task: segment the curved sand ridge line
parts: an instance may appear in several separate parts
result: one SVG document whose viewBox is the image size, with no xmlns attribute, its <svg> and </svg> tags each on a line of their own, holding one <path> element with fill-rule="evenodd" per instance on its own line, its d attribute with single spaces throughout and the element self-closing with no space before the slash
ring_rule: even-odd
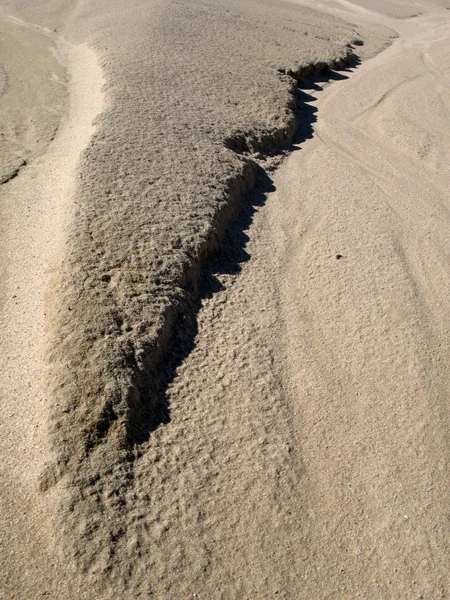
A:
<svg viewBox="0 0 450 600">
<path fill-rule="evenodd" d="M 77 205 L 57 302 L 59 311 L 53 348 L 55 405 L 52 438 L 59 459 L 44 472 L 42 491 L 59 498 L 55 524 L 70 558 L 103 587 L 112 579 L 112 586 L 147 585 L 141 575 L 154 548 L 153 539 L 160 529 L 158 513 L 165 513 L 177 495 L 144 506 L 140 517 L 134 509 L 135 465 L 158 427 L 172 418 L 167 402 L 167 386 L 185 350 L 183 337 L 191 337 L 199 305 L 201 273 L 207 259 L 220 248 L 227 227 L 239 213 L 246 194 L 278 160 L 269 153 L 287 151 L 297 124 L 296 103 L 304 104 L 294 78 L 346 62 L 352 58 L 351 42 L 362 35 L 351 26 L 314 12 L 263 2 L 255 14 L 251 3 L 229 1 L 226 7 L 220 2 L 167 3 L 156 1 L 135 11 L 95 13 L 95 47 L 101 50 L 110 108 L 102 117 L 99 131 L 82 160 Z M 386 39 L 366 33 L 372 53 L 386 44 Z M 89 35 L 90 11 L 85 22 L 79 14 L 76 21 L 85 38 Z M 150 530 L 149 536 L 135 536 L 137 520 Z M 149 575 L 153 582 L 161 567 L 160 563 Z"/>
<path fill-rule="evenodd" d="M 10 593 L 17 597 L 34 597 L 34 589 L 44 590 L 47 584 L 57 590 L 64 585 L 63 578 L 54 582 L 57 557 L 48 554 L 55 539 L 49 520 L 50 499 L 38 496 L 39 479 L 45 463 L 53 457 L 48 442 L 48 419 L 49 411 L 47 350 L 49 332 L 48 317 L 54 299 L 52 291 L 64 254 L 67 229 L 72 217 L 77 163 L 94 132 L 93 121 L 103 108 L 102 73 L 94 53 L 87 46 L 75 46 L 60 38 L 56 42 L 57 54 L 68 70 L 70 99 L 69 109 L 46 153 L 21 169 L 19 176 L 0 187 L 1 234 L 0 251 L 2 272 L 1 321 L 2 350 L 0 360 L 1 415 L 0 424 L 1 454 L 1 519 L 0 526 L 2 541 L 1 564 L 3 593 Z M 11 18 L 12 23 L 45 35 L 54 36 L 42 28 Z"/>
<path fill-rule="evenodd" d="M 266 207 L 254 218 L 246 250 L 251 257 L 238 279 L 219 269 L 222 292 L 204 302 L 195 348 L 182 367 L 170 390 L 171 407 L 180 420 L 171 430 L 161 431 L 153 452 L 183 442 L 183 451 L 203 467 L 186 501 L 202 507 L 203 534 L 214 539 L 212 571 L 223 574 L 224 548 L 236 550 L 236 561 L 227 562 L 229 581 L 238 582 L 242 563 L 248 573 L 270 573 L 271 582 L 278 577 L 277 592 L 291 598 L 449 598 L 449 506 L 449 374 L 450 294 L 448 289 L 450 222 L 449 77 L 450 17 L 448 12 L 424 5 L 424 15 L 408 22 L 375 15 L 374 22 L 398 31 L 400 37 L 389 49 L 361 66 L 347 81 L 338 81 L 309 100 L 317 110 L 314 138 L 286 161 L 272 179 L 276 191 L 268 196 Z M 237 597 L 243 588 L 249 597 L 276 597 L 250 582 L 232 591 Z M 183 473 L 174 462 L 167 486 L 184 485 Z M 151 472 L 149 459 L 140 460 L 141 480 Z M 182 413 L 188 398 L 197 398 L 188 417 Z M 156 480 L 163 486 L 167 461 Z M 207 432 L 208 441 L 200 448 L 200 432 Z M 220 513 L 223 532 L 213 518 Z M 233 518 L 238 524 L 224 532 Z M 207 457 L 213 457 L 214 467 L 208 467 Z M 271 554 L 270 567 L 263 556 Z"/>
<path fill-rule="evenodd" d="M 261 192 L 271 187 L 274 194 L 260 194 L 224 245 L 224 254 L 208 270 L 197 322 L 190 332 L 191 343 L 167 392 L 172 420 L 154 432 L 135 460 L 132 489 L 117 498 L 127 506 L 127 533 L 114 537 L 114 572 L 127 587 L 127 598 L 150 592 L 157 598 L 399 598 L 448 598 L 448 422 L 449 300 L 448 102 L 444 37 L 448 28 L 448 12 L 433 10 L 409 23 L 376 16 L 376 23 L 395 29 L 401 35 L 391 48 L 319 93 L 320 79 L 309 89 L 311 110 L 317 109 L 315 136 L 289 157 Z"/>
</svg>

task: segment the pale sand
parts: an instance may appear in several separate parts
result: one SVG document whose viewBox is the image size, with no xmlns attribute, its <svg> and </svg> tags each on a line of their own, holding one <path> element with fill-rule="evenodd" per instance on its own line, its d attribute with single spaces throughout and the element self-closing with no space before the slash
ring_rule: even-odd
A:
<svg viewBox="0 0 450 600">
<path fill-rule="evenodd" d="M 17 178 L 0 187 L 0 214 L 2 234 L 0 240 L 0 264 L 2 269 L 0 383 L 2 417 L 0 421 L 1 457 L 0 473 L 1 487 L 1 518 L 0 522 L 2 589 L 17 597 L 31 598 L 38 597 L 47 589 L 60 590 L 65 588 L 64 574 L 67 567 L 59 567 L 59 581 L 54 580 L 58 557 L 51 544 L 58 543 L 58 532 L 49 530 L 47 525 L 52 514 L 51 499 L 38 493 L 40 476 L 50 455 L 48 432 L 50 404 L 45 385 L 49 369 L 45 356 L 48 334 L 48 316 L 54 302 L 54 286 L 64 258 L 68 224 L 72 218 L 76 168 L 82 150 L 87 146 L 94 130 L 93 121 L 103 108 L 102 74 L 93 51 L 84 46 L 73 46 L 60 39 L 57 52 L 70 73 L 70 108 L 47 152 L 24 169 Z M 28 27 L 16 20 L 16 27 Z"/>
<path fill-rule="evenodd" d="M 58 453 L 65 442 L 69 461 L 62 470 L 47 470 L 44 495 L 35 494 L 38 475 L 50 453 L 44 432 L 51 396 L 43 411 L 36 403 L 44 391 L 31 371 L 30 382 L 36 394 L 25 393 L 28 371 L 19 365 L 25 355 L 42 372 L 39 316 L 43 314 L 45 261 L 54 264 L 65 238 L 73 173 L 80 151 L 89 141 L 92 119 L 101 103 L 74 119 L 86 135 L 66 151 L 52 145 L 45 157 L 23 171 L 4 196 L 13 199 L 14 187 L 31 190 L 25 179 L 40 163 L 43 174 L 56 164 L 62 169 L 54 184 L 67 186 L 58 224 L 36 216 L 25 236 L 14 236 L 18 214 L 5 229 L 12 258 L 10 283 L 26 276 L 31 290 L 26 302 L 38 302 L 33 311 L 7 305 L 2 331 L 30 330 L 23 341 L 12 333 L 6 338 L 17 367 L 1 366 L 4 376 L 17 378 L 2 413 L 10 552 L 23 552 L 23 558 L 8 554 L 4 564 L 11 571 L 6 591 L 24 599 L 48 592 L 52 598 L 448 598 L 448 247 L 450 229 L 447 190 L 449 185 L 448 54 L 449 13 L 433 6 L 421 4 L 419 19 L 398 21 L 395 16 L 405 17 L 406 2 L 379 5 L 388 14 L 377 14 L 378 3 L 322 2 L 321 7 L 360 25 L 374 23 L 378 32 L 387 28 L 400 34 L 398 42 L 324 90 L 308 90 L 310 105 L 318 108 L 314 138 L 301 144 L 270 181 L 262 179 L 255 212 L 244 203 L 244 216 L 200 281 L 203 302 L 197 317 L 198 333 L 188 319 L 175 338 L 183 360 L 175 373 L 158 379 L 150 368 L 143 385 L 169 384 L 162 403 L 169 403 L 170 423 L 162 417 L 146 426 L 151 429 L 148 441 L 133 421 L 134 461 L 119 430 L 129 415 L 112 403 L 97 425 L 98 440 L 86 429 L 91 444 L 86 457 L 76 449 L 81 433 L 76 410 L 63 426 L 63 440 L 54 430 L 52 441 Z M 126 121 L 118 129 L 113 105 L 103 116 L 96 144 L 92 144 L 82 163 L 79 209 L 71 221 L 73 230 L 90 210 L 88 234 L 97 240 L 95 260 L 84 261 L 90 247 L 81 230 L 68 246 L 82 266 L 64 256 L 67 298 L 77 297 L 76 269 L 90 268 L 81 280 L 82 293 L 91 289 L 82 311 L 72 316 L 75 333 L 84 313 L 86 344 L 73 334 L 74 352 L 84 352 L 99 370 L 109 350 L 114 361 L 114 327 L 138 350 L 144 331 L 132 332 L 143 319 L 132 299 L 143 295 L 144 262 L 119 261 L 104 281 L 131 291 L 113 312 L 101 286 L 94 284 L 96 264 L 104 272 L 105 249 L 110 261 L 122 253 L 120 239 L 133 236 L 137 226 L 146 252 L 146 223 L 126 221 L 126 214 L 111 208 L 114 196 L 114 170 L 106 169 L 107 155 L 121 183 L 117 199 L 142 216 L 143 202 L 127 200 L 128 189 L 138 191 L 141 172 L 109 152 Z M 108 208 L 95 213 L 101 193 L 90 180 L 105 168 L 111 188 L 108 203 L 116 220 L 108 224 Z M 170 143 L 170 134 L 180 128 L 173 111 L 173 129 L 163 121 L 172 151 L 172 164 L 163 152 L 151 161 L 152 170 L 173 164 L 177 182 L 176 158 L 190 156 Z M 75 559 L 66 565 L 86 569 L 82 581 L 58 565 L 60 546 Z M 246 114 L 241 126 L 260 136 L 248 99 L 235 113 Z M 108 364 L 125 394 L 129 365 Z M 234 149 L 261 151 L 263 144 L 234 135 Z M 73 89 L 102 81 L 93 64 Z M 33 247 L 34 228 L 53 239 L 47 250 Z M 103 348 L 96 342 L 95 319 L 103 320 L 97 327 L 111 327 Z M 161 244 L 155 246 L 156 258 L 173 232 L 149 230 Z M 102 62 L 111 82 L 120 80 L 120 64 Z M 195 94 L 194 70 L 183 80 L 183 91 Z M 123 130 L 122 160 L 126 155 L 126 135 L 133 140 L 135 126 Z M 32 268 L 15 262 L 18 250 L 28 260 L 38 257 Z M 203 143 L 200 133 L 188 133 L 188 143 Z M 103 391 L 95 391 L 89 397 L 95 410 Z M 15 398 L 21 398 L 23 412 L 12 415 Z M 138 245 L 123 248 L 134 257 L 142 256 Z M 93 16 L 99 31 L 106 25 L 100 12 Z M 55 522 L 45 514 L 42 504 L 59 515 Z M 184 186 L 189 187 L 189 164 L 184 163 Z M 368 54 L 382 47 L 376 35 Z M 209 177 L 220 187 L 211 161 Z M 99 371 L 99 381 L 107 381 L 108 371 Z M 51 558 L 45 552 L 56 536 Z M 331 37 L 334 23 L 323 21 Z M 80 39 L 90 37 L 80 24 Z M 27 203 L 22 190 L 15 201 Z M 124 90 L 132 102 L 134 88 Z M 264 124 L 270 123 L 271 113 L 264 113 Z M 201 179 L 192 185 L 201 194 Z M 70 321 L 61 321 L 66 336 Z"/>
<path fill-rule="evenodd" d="M 16 175 L 20 168 L 45 151 L 49 143 L 54 137 L 65 108 L 66 100 L 66 86 L 65 69 L 55 57 L 54 32 L 49 29 L 41 27 L 25 27 L 12 17 L 3 16 L 0 11 L 0 139 L 1 143 L 0 164 L 0 185 Z"/>
</svg>

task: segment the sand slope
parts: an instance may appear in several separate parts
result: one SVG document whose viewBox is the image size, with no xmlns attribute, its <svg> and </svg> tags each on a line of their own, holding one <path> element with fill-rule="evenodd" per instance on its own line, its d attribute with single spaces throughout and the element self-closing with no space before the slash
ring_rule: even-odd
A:
<svg viewBox="0 0 450 600">
<path fill-rule="evenodd" d="M 293 154 L 273 177 L 274 192 L 254 200 L 256 213 L 245 237 L 234 231 L 223 259 L 212 268 L 199 317 L 195 347 L 180 367 L 169 389 L 172 422 L 156 431 L 138 464 L 135 505 L 143 513 L 149 498 L 161 508 L 153 528 L 136 524 L 136 540 L 152 540 L 154 547 L 150 561 L 163 581 L 156 583 L 156 597 L 187 597 L 194 592 L 204 598 L 448 598 L 448 412 L 449 294 L 445 275 L 448 271 L 448 78 L 445 66 L 448 47 L 448 14 L 440 10 L 410 23 L 377 18 L 376 22 L 397 30 L 401 37 L 390 49 L 363 65 L 347 80 L 335 81 L 323 91 L 311 88 L 311 106 L 318 108 L 314 137 Z"/>
<path fill-rule="evenodd" d="M 265 153 L 286 149 L 297 125 L 294 75 L 325 68 L 327 64 L 341 66 L 352 59 L 351 42 L 362 34 L 353 27 L 302 8 L 261 3 L 176 3 L 154 2 L 130 9 L 113 3 L 93 9 L 82 5 L 70 31 L 71 40 L 92 40 L 99 52 L 107 83 L 108 110 L 101 117 L 98 131 L 80 162 L 76 207 L 60 287 L 51 356 L 55 405 L 52 422 L 52 440 L 57 455 L 42 477 L 42 491 L 61 497 L 57 521 L 69 558 L 94 577 L 112 570 L 113 578 L 138 569 L 131 546 L 146 556 L 153 545 L 133 541 L 134 513 L 123 498 L 134 493 L 135 462 L 155 428 L 170 419 L 165 391 L 178 358 L 179 345 L 174 332 L 193 328 L 202 264 L 218 246 L 228 223 L 239 211 L 239 202 L 255 182 Z M 366 33 L 372 53 L 386 44 L 386 39 Z"/>
<path fill-rule="evenodd" d="M 78 5 L 65 32 L 73 42 L 95 45 L 106 77 L 107 106 L 100 118 L 102 77 L 87 50 L 74 55 L 75 116 L 80 139 L 64 129 L 43 159 L 10 183 L 2 199 L 6 220 L 2 254 L 12 256 L 10 285 L 27 283 L 27 310 L 14 304 L 11 290 L 1 325 L 13 364 L 2 364 L 4 455 L 7 516 L 3 524 L 11 542 L 3 563 L 5 593 L 27 598 L 38 593 L 57 598 L 375 598 L 446 598 L 448 594 L 448 463 L 448 264 L 448 12 L 434 5 L 409 6 L 406 2 L 321 2 L 322 9 L 356 22 L 354 27 L 297 6 L 259 2 L 200 2 Z M 367 57 L 386 46 L 388 30 L 400 36 L 390 48 L 352 72 L 322 74 L 311 87 L 298 91 L 292 77 L 351 59 L 348 43 L 362 36 Z M 43 22 L 64 24 L 68 6 L 57 2 L 35 8 Z M 285 149 L 300 119 L 299 146 L 273 176 L 273 151 Z M 52 368 L 49 389 L 42 357 L 43 313 L 48 312 Z M 20 2 L 9 4 L 23 19 L 28 7 Z M 55 194 L 58 222 L 51 222 L 56 205 L 39 203 Z M 28 226 L 21 216 L 30 203 L 34 210 Z M 53 280 L 51 302 L 45 307 L 43 294 Z M 56 279 L 46 274 L 46 260 L 59 271 Z M 29 380 L 23 379 L 24 363 L 34 364 Z M 92 85 L 99 103 L 85 104 Z M 52 425 L 50 439 L 43 433 L 50 414 Z M 12 210 L 15 201 L 24 203 L 22 212 Z M 424 13 L 409 22 L 408 11 Z"/>
<path fill-rule="evenodd" d="M 307 490 L 306 528 L 309 549 L 314 558 L 304 577 L 304 597 L 383 597 L 422 598 L 448 597 L 448 459 L 448 372 L 449 295 L 447 286 L 449 225 L 447 192 L 449 183 L 448 110 L 448 14 L 440 11 L 408 23 L 383 22 L 401 33 L 399 41 L 375 59 L 362 66 L 349 82 L 337 83 L 319 97 L 319 120 L 309 149 L 292 157 L 275 183 L 283 212 L 272 211 L 276 243 L 283 231 L 289 251 L 281 250 L 284 277 L 280 285 L 282 315 L 286 327 L 285 350 L 289 396 L 296 409 L 297 438 L 305 470 L 303 484 Z M 296 213 L 301 223 L 293 240 L 289 235 L 289 225 Z"/>
<path fill-rule="evenodd" d="M 136 3 L 125 10 L 120 2 L 96 6 L 58 2 L 5 2 L 5 23 L 14 25 L 13 41 L 27 35 L 29 55 L 42 64 L 34 39 L 68 50 L 72 80 L 69 115 L 47 153 L 2 189 L 2 255 L 4 262 L 2 401 L 4 452 L 4 539 L 9 540 L 2 556 L 2 591 L 27 598 L 36 593 L 67 597 L 106 593 L 107 585 L 145 589 L 150 584 L 133 573 L 144 566 L 152 545 L 138 542 L 143 559 L 138 565 L 132 548 L 134 512 L 127 507 L 124 494 L 133 493 L 134 461 L 152 429 L 167 417 L 164 387 L 171 372 L 163 362 L 176 346 L 171 341 L 181 315 L 194 315 L 201 262 L 217 245 L 245 190 L 252 186 L 260 169 L 248 156 L 284 148 L 296 129 L 294 81 L 290 76 L 352 59 L 350 44 L 360 33 L 354 28 L 305 9 L 274 6 L 270 3 L 191 4 Z M 87 42 L 97 48 L 107 83 L 108 106 L 99 120 L 99 92 L 104 79 L 80 44 Z M 52 93 L 50 68 L 57 68 L 55 61 L 35 75 L 43 93 Z M 371 53 L 385 44 L 385 39 L 368 35 Z M 4 106 L 23 105 L 12 88 Z M 83 151 L 98 125 L 98 131 L 83 155 Z M 50 414 L 51 438 L 45 436 Z M 43 359 L 51 346 L 49 366 Z M 83 575 L 79 585 L 73 568 Z M 25 98 L 34 104 L 32 92 Z"/>
<path fill-rule="evenodd" d="M 53 402 L 48 394 L 48 366 L 49 320 L 54 302 L 54 288 L 64 259 L 68 225 L 71 221 L 73 206 L 71 201 L 75 190 L 76 169 L 80 154 L 87 145 L 94 130 L 92 121 L 103 109 L 102 75 L 94 53 L 86 47 L 77 47 L 59 40 L 58 53 L 70 75 L 70 107 L 46 153 L 22 169 L 19 176 L 0 186 L 0 259 L 2 287 L 0 293 L 1 319 L 0 392 L 1 406 L 0 435 L 1 447 L 0 597 L 33 598 L 52 590 L 56 597 L 65 597 L 67 565 L 58 564 L 59 533 L 50 524 L 55 510 L 50 497 L 39 494 L 39 481 L 46 464 L 52 454 L 48 431 Z M 16 21 L 15 27 L 29 30 L 28 24 Z M 57 69 L 66 71 L 59 62 Z M 21 97 L 14 99 L 20 105 Z"/>
<path fill-rule="evenodd" d="M 0 134 L 1 144 L 0 167 L 0 185 L 16 175 L 19 169 L 34 158 L 45 151 L 49 143 L 54 137 L 65 108 L 66 96 L 65 70 L 56 58 L 54 41 L 56 37 L 53 31 L 42 27 L 25 27 L 13 18 L 0 17 Z"/>
</svg>

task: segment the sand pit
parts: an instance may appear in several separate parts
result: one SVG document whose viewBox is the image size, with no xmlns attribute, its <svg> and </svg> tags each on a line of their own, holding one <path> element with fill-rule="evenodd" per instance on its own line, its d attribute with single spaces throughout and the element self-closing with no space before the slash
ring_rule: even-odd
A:
<svg viewBox="0 0 450 600">
<path fill-rule="evenodd" d="M 210 2 L 76 5 L 40 2 L 31 10 L 22 2 L 4 3 L 12 16 L 56 31 L 72 57 L 69 114 L 50 149 L 2 188 L 2 257 L 9 257 L 1 329 L 6 341 L 2 367 L 2 448 L 6 551 L 2 556 L 3 590 L 14 597 L 94 598 L 447 598 L 448 394 L 448 210 L 448 13 L 445 6 L 396 2 L 320 2 L 321 14 L 294 3 Z M 369 60 L 356 69 L 355 52 Z"/>
</svg>

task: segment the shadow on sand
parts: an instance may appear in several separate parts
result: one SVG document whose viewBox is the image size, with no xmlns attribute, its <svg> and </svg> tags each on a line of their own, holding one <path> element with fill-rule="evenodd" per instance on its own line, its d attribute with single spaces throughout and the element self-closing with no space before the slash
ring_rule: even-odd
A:
<svg viewBox="0 0 450 600">
<path fill-rule="evenodd" d="M 138 412 L 130 425 L 129 441 L 132 445 L 145 443 L 152 432 L 162 424 L 170 423 L 170 405 L 168 389 L 176 376 L 178 367 L 183 363 L 195 347 L 198 330 L 198 315 L 204 299 L 211 298 L 223 290 L 219 275 L 238 275 L 241 271 L 242 265 L 251 259 L 246 249 L 249 239 L 248 233 L 256 211 L 265 205 L 268 194 L 276 190 L 269 173 L 261 166 L 257 165 L 256 184 L 251 192 L 242 199 L 238 216 L 228 227 L 220 246 L 220 250 L 211 256 L 203 267 L 197 292 L 191 298 L 186 308 L 177 320 L 168 354 L 158 368 L 157 376 L 148 381 L 147 395 L 149 402 L 143 402 L 152 407 Z M 351 72 L 351 68 L 340 71 L 329 71 L 309 80 L 299 82 L 296 92 L 296 115 L 299 124 L 290 146 L 281 150 L 280 155 L 300 150 L 299 145 L 314 136 L 314 124 L 317 119 L 317 108 L 310 104 L 318 98 L 311 94 L 322 91 L 324 84 L 349 78 L 346 72 Z"/>
</svg>

